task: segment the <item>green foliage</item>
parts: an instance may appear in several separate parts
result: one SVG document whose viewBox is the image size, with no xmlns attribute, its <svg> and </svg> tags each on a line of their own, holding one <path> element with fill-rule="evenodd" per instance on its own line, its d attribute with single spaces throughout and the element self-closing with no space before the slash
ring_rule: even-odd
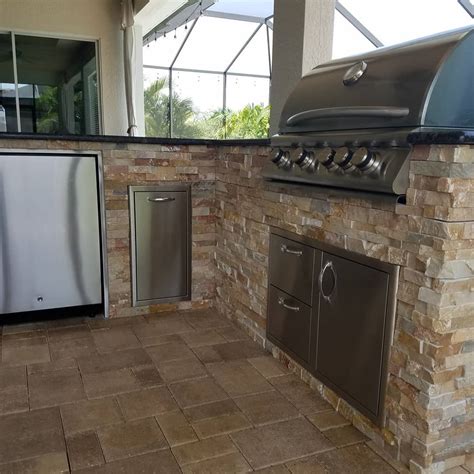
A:
<svg viewBox="0 0 474 474">
<path fill-rule="evenodd" d="M 153 82 L 144 92 L 145 118 L 145 128 L 147 136 L 169 137 L 169 130 L 168 96 L 165 92 L 168 88 L 166 78 L 161 78 Z M 195 118 L 195 114 L 192 100 L 187 98 L 181 99 L 177 93 L 173 93 L 172 99 L 173 117 L 173 126 L 174 136 L 179 137 L 196 138 L 200 136 L 200 126 L 194 122 Z"/>
<path fill-rule="evenodd" d="M 192 99 L 179 97 L 174 91 L 172 98 L 173 116 L 173 133 L 174 137 L 193 138 L 215 138 L 219 139 L 230 138 L 267 138 L 269 131 L 270 106 L 249 104 L 239 111 L 224 110 L 217 110 L 206 115 L 198 114 L 195 110 Z M 147 136 L 169 137 L 169 129 L 168 96 L 165 92 L 168 88 L 166 79 L 162 78 L 153 82 L 144 92 L 145 104 L 145 127 Z"/>
<path fill-rule="evenodd" d="M 39 96 L 36 100 L 37 118 L 36 126 L 38 133 L 56 133 L 59 129 L 59 124 L 60 120 L 58 110 L 59 112 L 58 89 L 56 86 L 43 86 Z"/>
<path fill-rule="evenodd" d="M 231 112 L 226 118 L 226 124 L 225 128 L 226 132 L 226 138 L 264 138 L 268 137 L 269 131 L 270 106 L 257 105 L 249 104 L 239 111 Z"/>
</svg>

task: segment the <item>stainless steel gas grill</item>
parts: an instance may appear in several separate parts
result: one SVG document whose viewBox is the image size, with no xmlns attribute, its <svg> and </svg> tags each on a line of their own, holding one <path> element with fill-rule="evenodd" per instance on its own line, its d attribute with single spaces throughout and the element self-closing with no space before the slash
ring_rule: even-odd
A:
<svg viewBox="0 0 474 474">
<path fill-rule="evenodd" d="M 330 61 L 317 67 L 302 78 L 288 99 L 281 114 L 278 134 L 272 137 L 273 155 L 262 172 L 265 178 L 279 180 L 401 195 L 405 194 L 408 184 L 408 161 L 409 145 L 406 138 L 410 133 L 459 129 L 474 129 L 474 26 L 420 40 L 377 50 L 362 55 Z"/>
</svg>

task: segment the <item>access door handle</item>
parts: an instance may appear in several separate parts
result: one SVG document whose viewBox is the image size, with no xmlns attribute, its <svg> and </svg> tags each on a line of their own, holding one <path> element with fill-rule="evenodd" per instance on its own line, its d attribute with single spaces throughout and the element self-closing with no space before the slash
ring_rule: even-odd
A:
<svg viewBox="0 0 474 474">
<path fill-rule="evenodd" d="M 318 280 L 318 285 L 320 293 L 324 300 L 329 303 L 332 303 L 332 298 L 335 293 L 337 285 L 337 275 L 334 269 L 333 263 L 329 260 L 324 266 L 320 273 Z M 323 279 L 326 271 L 331 271 L 333 275 L 334 283 L 333 287 L 330 293 L 326 295 L 323 290 Z"/>
<path fill-rule="evenodd" d="M 304 251 L 300 250 L 293 249 L 284 244 L 282 244 L 280 248 L 280 249 L 282 253 L 286 253 L 300 257 L 301 255 L 302 257 L 303 252 Z"/>
<path fill-rule="evenodd" d="M 175 201 L 175 198 L 171 197 L 162 197 L 150 198 L 149 196 L 148 201 L 151 202 L 166 202 Z"/>
<path fill-rule="evenodd" d="M 279 305 L 283 306 L 285 308 L 292 311 L 297 312 L 300 310 L 300 307 L 295 305 L 291 305 L 287 303 L 283 297 L 279 297 L 278 301 Z"/>
</svg>

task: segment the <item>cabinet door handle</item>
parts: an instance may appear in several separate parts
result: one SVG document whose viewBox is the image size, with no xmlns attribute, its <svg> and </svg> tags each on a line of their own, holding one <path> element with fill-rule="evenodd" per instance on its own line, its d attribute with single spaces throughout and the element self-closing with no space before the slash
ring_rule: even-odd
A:
<svg viewBox="0 0 474 474">
<path fill-rule="evenodd" d="M 300 250 L 293 249 L 289 247 L 285 244 L 281 244 L 280 249 L 282 253 L 286 253 L 300 257 L 301 255 L 302 257 L 303 252 L 304 251 Z"/>
<path fill-rule="evenodd" d="M 320 293 L 324 300 L 329 303 L 332 303 L 332 298 L 335 293 L 337 285 L 337 276 L 332 262 L 328 261 L 324 266 L 319 275 L 318 280 L 318 285 Z M 326 295 L 323 290 L 323 280 L 325 273 L 330 270 L 333 275 L 334 283 L 333 287 L 330 293 Z"/>
<path fill-rule="evenodd" d="M 298 306 L 288 304 L 283 297 L 279 297 L 278 301 L 279 305 L 281 305 L 285 308 L 292 311 L 296 312 L 300 311 L 300 307 Z"/>
<path fill-rule="evenodd" d="M 150 198 L 149 196 L 148 201 L 151 202 L 168 202 L 176 200 L 174 199 L 176 198 L 170 197 L 162 197 Z"/>
</svg>

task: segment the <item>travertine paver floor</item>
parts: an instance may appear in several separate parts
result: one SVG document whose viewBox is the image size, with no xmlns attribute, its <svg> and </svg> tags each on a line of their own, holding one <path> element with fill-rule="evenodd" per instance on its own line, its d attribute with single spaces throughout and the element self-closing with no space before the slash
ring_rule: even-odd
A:
<svg viewBox="0 0 474 474">
<path fill-rule="evenodd" d="M 340 472 L 384 474 L 397 471 L 372 449 L 363 435 L 351 426 L 312 390 L 228 321 L 211 310 L 204 310 L 105 321 L 86 318 L 3 326 L 2 333 L 0 376 L 0 473 L 42 472 L 49 473 L 74 471 L 116 473 L 230 473 L 256 471 L 271 473 L 335 473 Z"/>
</svg>

